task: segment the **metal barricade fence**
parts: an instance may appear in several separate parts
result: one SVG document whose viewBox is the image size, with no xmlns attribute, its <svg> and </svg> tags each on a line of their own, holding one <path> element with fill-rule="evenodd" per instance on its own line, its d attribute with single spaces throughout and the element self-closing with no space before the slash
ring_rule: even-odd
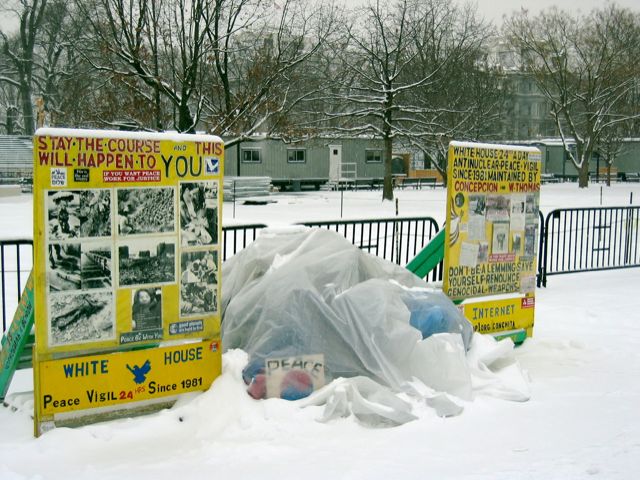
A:
<svg viewBox="0 0 640 480">
<path fill-rule="evenodd" d="M 227 226 L 222 228 L 223 241 L 222 242 L 222 262 L 234 255 L 256 239 L 260 230 L 268 226 L 264 224 L 251 224 L 247 225 Z"/>
<path fill-rule="evenodd" d="M 33 243 L 31 239 L 16 239 L 14 240 L 0 240 L 0 287 L 2 318 L 2 332 L 4 332 L 12 320 L 15 311 L 19 302 L 23 286 L 25 285 L 32 268 L 33 260 Z"/>
<path fill-rule="evenodd" d="M 549 275 L 640 266 L 640 206 L 564 209 L 553 210 L 545 217 L 539 212 L 538 286 L 545 286 Z M 336 231 L 361 249 L 399 265 L 405 265 L 415 257 L 439 231 L 438 223 L 430 217 L 413 217 L 409 218 L 393 218 L 312 222 L 301 223 L 306 226 L 324 228 Z M 0 286 L 3 333 L 8 326 L 19 300 L 22 289 L 32 268 L 33 254 L 32 240 L 28 239 L 0 240 Z M 223 227 L 222 261 L 226 260 L 255 240 L 266 224 L 251 224 Z M 431 273 L 431 281 L 442 280 L 442 263 Z"/>
<path fill-rule="evenodd" d="M 405 265 L 421 250 L 438 231 L 438 224 L 430 217 L 414 217 L 412 218 L 396 218 L 365 220 L 354 220 L 302 223 L 307 226 L 331 229 L 341 234 L 355 245 L 368 252 L 399 264 Z M 32 240 L 9 240 L 1 242 L 2 263 L 1 280 L 3 332 L 5 331 L 17 306 L 22 288 L 31 270 L 33 251 Z M 226 260 L 244 248 L 256 239 L 262 229 L 268 226 L 263 223 L 222 227 L 222 261 Z M 441 278 L 442 266 L 432 273 L 434 280 Z M 19 250 L 25 246 L 29 248 L 28 254 Z M 15 253 L 5 255 L 5 247 L 10 251 Z M 5 256 L 8 261 L 5 265 Z"/>
<path fill-rule="evenodd" d="M 541 248 L 539 286 L 546 286 L 548 276 L 559 274 L 636 267 L 640 266 L 640 232 L 639 228 L 640 206 L 628 206 L 626 207 L 607 207 L 560 209 L 554 210 L 547 215 L 544 222 L 544 249 Z"/>
<path fill-rule="evenodd" d="M 438 223 L 432 217 L 419 217 L 399 218 L 395 217 L 370 220 L 350 220 L 311 222 L 306 222 L 302 224 L 311 227 L 327 228 L 341 234 L 352 243 L 361 249 L 399 265 L 406 265 L 420 252 L 439 231 Z M 432 273 L 432 280 L 442 280 L 442 261 Z"/>
</svg>

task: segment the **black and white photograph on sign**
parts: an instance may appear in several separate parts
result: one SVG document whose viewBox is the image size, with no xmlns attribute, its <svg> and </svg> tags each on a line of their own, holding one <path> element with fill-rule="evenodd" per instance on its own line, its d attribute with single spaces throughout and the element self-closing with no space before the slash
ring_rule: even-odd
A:
<svg viewBox="0 0 640 480">
<path fill-rule="evenodd" d="M 81 290 L 81 243 L 63 243 L 53 242 L 48 244 L 48 280 L 50 292 L 74 290 Z"/>
<path fill-rule="evenodd" d="M 53 239 L 58 240 L 78 237 L 80 232 L 80 219 L 78 216 L 78 211 L 80 207 L 80 195 L 79 191 L 68 191 L 49 191 L 47 195 L 47 206 L 48 236 L 50 240 Z"/>
<path fill-rule="evenodd" d="M 501 195 L 488 195 L 486 202 L 486 219 L 490 221 L 508 221 L 510 217 L 510 200 L 507 196 Z"/>
<path fill-rule="evenodd" d="M 504 254 L 508 253 L 509 249 L 509 223 L 505 222 L 493 222 L 492 242 L 491 249 L 491 254 Z"/>
<path fill-rule="evenodd" d="M 480 242 L 479 245 L 478 252 L 478 256 L 477 263 L 485 263 L 488 261 L 488 257 L 489 247 L 488 242 Z"/>
<path fill-rule="evenodd" d="M 150 187 L 152 188 L 117 189 L 117 219 L 119 235 L 130 235 L 175 232 L 175 189 L 170 187 Z"/>
<path fill-rule="evenodd" d="M 176 282 L 175 269 L 175 243 L 165 238 L 146 238 L 144 239 L 133 239 L 119 243 L 118 248 L 119 286 L 125 286 L 172 283 Z"/>
<path fill-rule="evenodd" d="M 539 206 L 538 203 L 539 199 L 537 194 L 528 194 L 526 197 L 526 204 L 525 208 L 526 214 L 531 215 L 538 215 Z"/>
<path fill-rule="evenodd" d="M 108 340 L 114 338 L 115 332 L 115 321 L 112 291 L 97 291 L 92 293 L 82 292 L 57 294 L 50 296 L 50 342 L 52 346 Z"/>
<path fill-rule="evenodd" d="M 90 289 L 107 288 L 111 287 L 112 283 L 111 277 L 112 269 L 112 253 L 110 244 L 101 244 L 83 243 L 81 251 L 81 274 L 82 290 Z"/>
<path fill-rule="evenodd" d="M 528 293 L 535 292 L 536 284 L 536 275 L 521 275 L 520 282 L 520 293 Z"/>
<path fill-rule="evenodd" d="M 480 216 L 484 217 L 486 212 L 486 195 L 469 195 L 469 216 Z"/>
<path fill-rule="evenodd" d="M 511 211 L 512 215 L 524 215 L 525 211 L 525 195 L 513 195 L 511 199 Z"/>
<path fill-rule="evenodd" d="M 111 190 L 105 189 L 79 190 L 80 203 L 77 212 L 77 216 L 80 221 L 80 237 L 111 237 Z"/>
<path fill-rule="evenodd" d="M 209 313 L 213 313 L 217 311 L 217 251 L 199 251 L 197 252 L 183 252 L 181 259 L 180 305 L 180 312 L 182 316 L 196 315 Z"/>
<path fill-rule="evenodd" d="M 214 181 L 204 181 L 202 182 L 184 182 L 180 184 L 180 211 L 181 245 L 186 246 L 212 245 L 217 243 L 217 212 L 218 184 Z"/>
<path fill-rule="evenodd" d="M 485 195 L 469 195 L 469 212 L 467 226 L 467 240 L 472 241 L 480 241 L 485 240 L 486 237 L 485 226 L 486 199 Z"/>
<path fill-rule="evenodd" d="M 537 225 L 528 225 L 525 227 L 524 248 L 524 255 L 528 257 L 534 257 L 537 253 Z"/>
<path fill-rule="evenodd" d="M 133 291 L 132 308 L 132 328 L 134 331 L 154 329 L 158 329 L 162 327 L 162 292 L 160 288 L 153 287 L 149 288 L 138 289 Z"/>
<path fill-rule="evenodd" d="M 520 255 L 522 251 L 522 233 L 513 233 L 512 235 L 511 252 L 515 253 L 516 255 Z"/>
</svg>

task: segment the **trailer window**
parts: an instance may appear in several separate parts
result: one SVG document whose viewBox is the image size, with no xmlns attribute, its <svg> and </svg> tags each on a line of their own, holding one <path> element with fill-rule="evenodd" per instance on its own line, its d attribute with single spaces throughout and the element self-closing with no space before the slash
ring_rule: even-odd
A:
<svg viewBox="0 0 640 480">
<path fill-rule="evenodd" d="M 365 152 L 366 158 L 365 156 L 366 162 L 367 163 L 382 163 L 382 150 L 376 149 L 367 149 Z"/>
<path fill-rule="evenodd" d="M 261 163 L 261 151 L 257 149 L 242 149 L 242 163 Z"/>
<path fill-rule="evenodd" d="M 288 163 L 306 163 L 306 150 L 302 149 L 287 149 L 287 159 Z"/>
</svg>

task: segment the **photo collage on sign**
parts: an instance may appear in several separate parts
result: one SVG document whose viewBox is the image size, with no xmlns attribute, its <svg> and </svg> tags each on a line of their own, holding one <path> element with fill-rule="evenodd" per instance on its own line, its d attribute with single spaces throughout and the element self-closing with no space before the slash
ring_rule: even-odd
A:
<svg viewBox="0 0 640 480">
<path fill-rule="evenodd" d="M 48 191 L 45 196 L 47 255 L 46 261 L 49 304 L 49 341 L 52 346 L 108 340 L 115 338 L 115 323 L 112 256 L 112 191 L 104 189 Z"/>
<path fill-rule="evenodd" d="M 538 225 L 538 195 L 529 193 L 507 195 L 493 194 L 473 194 L 468 197 L 468 212 L 467 223 L 461 226 L 461 230 L 467 233 L 466 238 L 461 247 L 460 264 L 474 268 L 477 264 L 493 261 L 513 261 L 516 257 L 533 259 L 537 253 L 536 237 Z"/>
<path fill-rule="evenodd" d="M 144 188 L 80 189 L 46 192 L 45 207 L 47 218 L 47 274 L 49 314 L 49 345 L 56 346 L 112 340 L 116 338 L 116 317 L 115 298 L 117 289 L 131 289 L 131 331 L 154 330 L 157 339 L 162 333 L 162 286 L 177 283 L 176 265 L 177 230 L 176 225 L 176 187 L 148 187 Z"/>
<path fill-rule="evenodd" d="M 214 181 L 190 181 L 180 183 L 179 188 L 180 243 L 181 247 L 180 270 L 180 317 L 186 317 L 210 315 L 218 311 L 217 284 L 217 278 L 218 252 L 217 248 L 218 242 L 218 183 Z"/>
<path fill-rule="evenodd" d="M 139 337 L 143 339 L 151 338 L 162 339 L 163 319 L 162 301 L 163 295 L 163 285 L 176 284 L 176 189 L 172 187 L 116 188 L 117 203 L 116 228 L 118 267 L 118 285 L 120 289 L 129 288 L 131 303 L 131 331 L 152 333 L 154 337 Z M 122 335 L 121 342 L 128 338 L 127 342 L 132 341 L 130 335 Z"/>
</svg>

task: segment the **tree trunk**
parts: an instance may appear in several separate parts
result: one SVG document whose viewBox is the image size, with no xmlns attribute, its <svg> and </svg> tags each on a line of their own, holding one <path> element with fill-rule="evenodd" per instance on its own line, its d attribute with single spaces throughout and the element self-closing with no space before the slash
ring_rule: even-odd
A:
<svg viewBox="0 0 640 480">
<path fill-rule="evenodd" d="M 31 99 L 31 86 L 25 83 L 20 86 L 19 92 L 21 105 L 22 109 L 24 135 L 28 136 L 32 136 L 35 131 L 34 124 L 34 120 L 33 105 Z"/>
<path fill-rule="evenodd" d="M 588 187 L 589 179 L 589 162 L 585 159 L 582 164 L 578 171 L 578 178 L 579 188 L 584 188 Z"/>
<path fill-rule="evenodd" d="M 178 131 L 181 133 L 196 133 L 194 122 L 188 105 L 184 104 L 180 104 L 178 107 Z"/>
<path fill-rule="evenodd" d="M 393 192 L 392 160 L 392 138 L 387 135 L 384 139 L 384 173 L 383 196 L 383 200 L 393 200 L 394 197 Z"/>
<path fill-rule="evenodd" d="M 6 110 L 6 129 L 7 135 L 15 135 L 15 128 L 17 121 L 18 116 L 18 112 L 17 108 L 13 106 L 9 106 Z"/>
<path fill-rule="evenodd" d="M 611 165 L 609 162 L 607 165 L 607 173 L 606 186 L 610 187 L 611 185 Z"/>
</svg>

